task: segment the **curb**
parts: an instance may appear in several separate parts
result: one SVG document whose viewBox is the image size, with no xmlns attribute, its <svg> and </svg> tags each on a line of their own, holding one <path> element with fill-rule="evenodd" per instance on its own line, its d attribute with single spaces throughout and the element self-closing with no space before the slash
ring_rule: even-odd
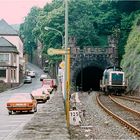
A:
<svg viewBox="0 0 140 140">
<path fill-rule="evenodd" d="M 7 89 L 7 90 L 0 92 L 1 93 L 12 90 L 17 89 L 23 86 L 24 84 L 25 83 L 21 83 L 21 84 L 15 87 Z"/>
<path fill-rule="evenodd" d="M 21 84 L 15 87 L 9 89 L 7 90 L 12 90 L 17 89 L 23 86 L 24 84 L 25 83 L 21 83 Z"/>
</svg>

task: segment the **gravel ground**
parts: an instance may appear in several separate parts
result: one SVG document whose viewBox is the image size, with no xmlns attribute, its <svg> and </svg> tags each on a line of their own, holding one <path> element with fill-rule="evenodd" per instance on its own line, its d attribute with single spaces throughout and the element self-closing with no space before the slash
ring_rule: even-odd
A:
<svg viewBox="0 0 140 140">
<path fill-rule="evenodd" d="M 81 102 L 82 103 L 77 103 L 77 105 L 76 106 L 79 111 L 84 110 L 85 110 L 85 114 L 84 116 L 82 112 L 81 115 L 81 121 L 82 119 L 80 126 L 70 126 L 70 135 L 71 139 L 76 140 L 82 140 L 80 139 L 87 140 L 102 139 L 107 140 L 105 139 L 110 140 L 122 139 L 129 140 L 139 140 L 140 138 L 132 133 L 126 128 L 120 124 L 105 112 L 101 109 L 96 101 L 96 92 L 92 92 L 89 96 L 87 93 L 79 93 L 79 98 Z"/>
<path fill-rule="evenodd" d="M 138 103 L 133 101 L 125 100 L 117 98 L 114 99 L 123 105 L 132 109 L 136 111 L 140 112 L 140 103 Z"/>
</svg>

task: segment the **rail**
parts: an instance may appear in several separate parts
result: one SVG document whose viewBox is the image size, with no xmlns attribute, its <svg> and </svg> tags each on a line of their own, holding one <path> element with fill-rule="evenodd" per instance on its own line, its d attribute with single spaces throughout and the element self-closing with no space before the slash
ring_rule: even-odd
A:
<svg viewBox="0 0 140 140">
<path fill-rule="evenodd" d="M 104 100 L 101 101 L 101 96 L 104 96 L 99 94 L 98 94 L 96 98 L 99 105 L 109 114 L 119 122 L 125 126 L 134 133 L 139 136 L 140 136 L 140 128 L 136 128 L 138 127 L 134 125 L 131 121 L 129 123 L 127 119 L 127 121 L 118 115 L 117 116 L 115 111 L 115 113 L 112 112 L 114 111 L 112 111 L 106 107 L 107 105 L 107 102 L 105 106 L 104 104 L 106 102 L 103 103 Z M 135 120 L 138 121 L 140 120 L 139 117 L 140 114 L 135 112 L 134 114 L 137 114 Z M 132 110 L 125 107 L 123 107 L 123 110 L 125 108 L 125 110 L 129 111 Z M 117 102 L 115 101 L 114 105 L 116 104 L 117 106 Z M 118 106 L 122 108 L 122 106 L 123 105 L 120 105 Z M 108 106 L 110 104 L 111 107 L 114 107 L 112 106 L 111 105 L 109 102 Z M 109 96 L 106 96 L 106 98 L 109 98 Z M 113 102 L 114 102 L 114 101 L 110 100 Z"/>
</svg>

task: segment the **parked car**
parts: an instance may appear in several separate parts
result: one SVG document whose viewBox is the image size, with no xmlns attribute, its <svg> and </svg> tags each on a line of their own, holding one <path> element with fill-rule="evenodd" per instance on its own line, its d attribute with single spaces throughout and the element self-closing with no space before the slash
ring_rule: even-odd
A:
<svg viewBox="0 0 140 140">
<path fill-rule="evenodd" d="M 17 93 L 14 95 L 8 100 L 6 106 L 7 104 L 7 107 L 9 115 L 13 114 L 12 113 L 12 112 L 21 111 L 19 112 L 25 111 L 29 111 L 27 112 L 31 111 L 36 112 L 37 110 L 37 102 L 34 98 L 30 93 Z"/>
<path fill-rule="evenodd" d="M 39 88 L 39 89 L 32 91 L 31 95 L 32 93 L 32 95 L 38 102 L 41 101 L 45 103 L 46 101 L 50 99 L 50 95 L 48 91 L 43 88 Z"/>
<path fill-rule="evenodd" d="M 50 93 L 47 89 L 42 86 L 41 88 L 44 93 L 46 94 L 47 98 L 48 101 L 50 98 Z"/>
<path fill-rule="evenodd" d="M 32 83 L 32 79 L 31 76 L 25 76 L 24 79 L 24 83 Z"/>
<path fill-rule="evenodd" d="M 45 74 L 41 74 L 40 79 L 40 81 L 44 81 L 42 80 L 47 78 L 47 75 Z"/>
<path fill-rule="evenodd" d="M 49 68 L 48 67 L 44 67 L 43 70 L 45 73 L 49 72 Z"/>
<path fill-rule="evenodd" d="M 42 81 L 42 87 L 44 85 L 48 85 L 52 87 L 53 81 L 54 80 L 50 79 L 44 78 Z"/>
<path fill-rule="evenodd" d="M 46 86 L 46 87 L 51 94 L 53 90 L 57 90 L 56 80 L 54 79 L 43 79 L 42 84 L 42 86 Z"/>
<path fill-rule="evenodd" d="M 33 79 L 36 75 L 34 71 L 33 71 L 28 71 L 27 75 L 32 77 Z"/>
<path fill-rule="evenodd" d="M 49 85 L 43 85 L 42 88 L 46 89 L 51 95 L 53 91 L 53 89 L 54 88 Z"/>
</svg>

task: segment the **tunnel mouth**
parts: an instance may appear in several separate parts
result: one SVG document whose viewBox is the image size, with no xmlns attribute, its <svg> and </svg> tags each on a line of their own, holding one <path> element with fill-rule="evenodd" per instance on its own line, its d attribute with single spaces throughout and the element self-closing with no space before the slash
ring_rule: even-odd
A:
<svg viewBox="0 0 140 140">
<path fill-rule="evenodd" d="M 81 68 L 81 69 L 76 78 L 76 89 L 82 91 L 86 92 L 90 90 L 97 91 L 101 90 L 100 89 L 100 81 L 102 78 L 103 73 L 103 69 L 102 69 L 98 67 L 92 66 L 87 66 L 89 67 Z"/>
</svg>

